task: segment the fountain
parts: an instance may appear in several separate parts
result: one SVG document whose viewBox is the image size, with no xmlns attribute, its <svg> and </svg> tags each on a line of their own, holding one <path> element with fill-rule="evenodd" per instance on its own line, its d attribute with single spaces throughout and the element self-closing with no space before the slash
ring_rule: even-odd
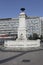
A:
<svg viewBox="0 0 43 65">
<path fill-rule="evenodd" d="M 21 49 L 19 48 L 23 49 L 33 47 L 39 47 L 40 45 L 40 40 L 27 40 L 26 35 L 26 22 L 25 17 L 26 19 L 26 14 L 24 12 L 25 8 L 21 8 L 22 12 L 20 13 L 19 20 L 18 35 L 18 37 L 16 41 L 8 40 L 6 41 L 5 39 L 4 43 L 4 47 L 9 48 Z"/>
</svg>

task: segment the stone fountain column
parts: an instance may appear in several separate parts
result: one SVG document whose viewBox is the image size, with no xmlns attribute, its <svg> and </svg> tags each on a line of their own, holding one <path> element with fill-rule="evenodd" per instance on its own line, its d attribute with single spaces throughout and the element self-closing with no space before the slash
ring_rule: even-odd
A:
<svg viewBox="0 0 43 65">
<path fill-rule="evenodd" d="M 24 11 L 22 11 L 19 16 L 19 23 L 18 34 L 18 39 L 25 40 L 26 40 L 26 22 L 25 17 L 26 19 L 26 13 L 25 15 Z"/>
</svg>

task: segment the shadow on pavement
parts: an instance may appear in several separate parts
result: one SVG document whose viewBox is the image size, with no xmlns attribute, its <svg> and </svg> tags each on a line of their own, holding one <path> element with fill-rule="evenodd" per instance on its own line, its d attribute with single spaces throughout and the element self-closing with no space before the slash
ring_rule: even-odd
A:
<svg viewBox="0 0 43 65">
<path fill-rule="evenodd" d="M 29 62 L 31 61 L 27 59 L 23 59 L 22 62 Z"/>
<path fill-rule="evenodd" d="M 7 62 L 18 57 L 23 55 L 27 53 L 28 52 L 23 52 L 19 54 L 8 58 L 1 60 L 0 59 L 0 64 Z"/>
<path fill-rule="evenodd" d="M 0 60 L 0 64 L 7 62 L 16 58 L 25 54 L 29 52 L 34 52 L 41 51 L 42 50 L 43 52 L 43 49 L 40 49 L 36 50 L 24 51 L 17 55 L 10 57 Z M 4 52 L 5 52 L 5 51 L 4 50 Z M 16 52 L 17 52 L 17 51 L 16 50 Z"/>
</svg>

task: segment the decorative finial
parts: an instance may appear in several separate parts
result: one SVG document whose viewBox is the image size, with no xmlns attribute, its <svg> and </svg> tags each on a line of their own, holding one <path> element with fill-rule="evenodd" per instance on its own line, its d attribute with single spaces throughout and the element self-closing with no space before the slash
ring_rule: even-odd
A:
<svg viewBox="0 0 43 65">
<path fill-rule="evenodd" d="M 25 12 L 25 8 L 24 8 L 19 9 L 23 12 L 24 10 Z"/>
</svg>

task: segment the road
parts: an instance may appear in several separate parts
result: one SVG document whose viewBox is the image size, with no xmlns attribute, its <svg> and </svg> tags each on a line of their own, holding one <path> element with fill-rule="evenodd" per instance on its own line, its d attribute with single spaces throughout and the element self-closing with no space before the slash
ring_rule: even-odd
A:
<svg viewBox="0 0 43 65">
<path fill-rule="evenodd" d="M 39 50 L 37 51 L 24 52 L 10 52 L 0 51 L 0 65 L 43 65 L 43 50 Z M 24 60 L 24 61 L 23 62 L 23 60 Z"/>
</svg>

